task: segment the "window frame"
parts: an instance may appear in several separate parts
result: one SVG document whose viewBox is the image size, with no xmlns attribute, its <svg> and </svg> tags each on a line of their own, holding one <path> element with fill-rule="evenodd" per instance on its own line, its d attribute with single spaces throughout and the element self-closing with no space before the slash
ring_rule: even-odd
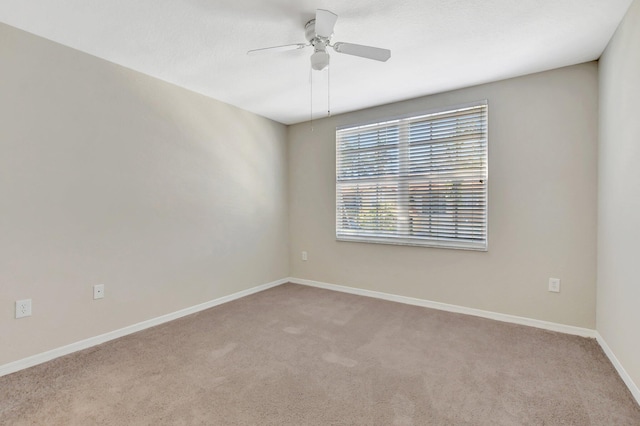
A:
<svg viewBox="0 0 640 426">
<path fill-rule="evenodd" d="M 336 240 L 340 242 L 351 242 L 441 248 L 477 251 L 488 251 L 489 241 L 489 105 L 487 99 L 479 101 L 436 108 L 428 110 L 370 121 L 338 126 L 336 130 L 336 151 L 335 212 Z M 398 159 L 399 163 L 405 162 L 404 167 L 409 167 L 410 163 L 408 158 L 400 159 L 402 149 L 408 149 L 409 141 L 407 134 L 402 135 L 403 129 L 424 118 L 478 107 L 482 107 L 483 120 L 483 153 L 481 157 L 483 161 L 483 184 L 484 196 L 482 200 L 484 204 L 484 223 L 480 222 L 484 231 L 484 239 L 477 242 L 471 242 L 467 240 L 457 240 L 453 238 L 444 238 L 432 237 L 420 238 L 410 234 L 403 236 L 396 227 L 395 235 L 383 237 L 368 235 L 346 235 L 345 230 L 341 234 L 340 222 L 341 218 L 340 209 L 341 205 L 340 198 L 344 191 L 340 192 L 339 170 L 341 153 L 339 133 L 343 131 L 376 126 L 382 128 L 386 125 L 392 126 L 394 122 L 405 123 L 398 131 Z M 399 175 L 395 182 L 397 186 L 411 184 L 409 177 L 401 178 Z M 399 207 L 411 205 L 407 195 Z"/>
</svg>

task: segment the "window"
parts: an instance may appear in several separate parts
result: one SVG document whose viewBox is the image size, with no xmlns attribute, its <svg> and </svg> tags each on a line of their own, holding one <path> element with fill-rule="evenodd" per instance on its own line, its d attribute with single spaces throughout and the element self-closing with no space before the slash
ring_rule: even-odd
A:
<svg viewBox="0 0 640 426">
<path fill-rule="evenodd" d="M 338 128 L 336 132 L 336 200 L 336 236 L 338 240 L 349 241 L 427 246 L 480 250 L 487 250 L 487 102 L 482 102 L 443 111 L 371 124 Z"/>
</svg>

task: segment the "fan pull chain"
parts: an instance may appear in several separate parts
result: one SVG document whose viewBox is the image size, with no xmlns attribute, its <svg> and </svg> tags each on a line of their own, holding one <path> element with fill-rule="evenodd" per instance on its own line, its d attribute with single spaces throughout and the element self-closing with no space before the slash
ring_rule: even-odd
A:
<svg viewBox="0 0 640 426">
<path fill-rule="evenodd" d="M 310 75 L 309 73 L 310 93 L 310 120 L 311 130 L 313 133 L 313 71 L 311 67 L 309 69 Z"/>
<path fill-rule="evenodd" d="M 330 71 L 331 67 L 328 67 L 327 70 L 327 117 L 329 117 L 331 116 L 330 97 L 330 86 L 331 88 L 330 81 Z"/>
</svg>

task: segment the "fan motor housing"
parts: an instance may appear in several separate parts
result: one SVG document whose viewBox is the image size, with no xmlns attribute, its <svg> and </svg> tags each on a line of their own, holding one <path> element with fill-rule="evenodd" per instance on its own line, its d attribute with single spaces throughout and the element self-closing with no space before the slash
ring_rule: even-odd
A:
<svg viewBox="0 0 640 426">
<path fill-rule="evenodd" d="M 305 24 L 305 37 L 311 45 L 315 46 L 316 44 L 321 43 L 326 47 L 329 43 L 329 38 L 321 37 L 316 34 L 315 27 L 315 19 L 312 19 Z"/>
</svg>

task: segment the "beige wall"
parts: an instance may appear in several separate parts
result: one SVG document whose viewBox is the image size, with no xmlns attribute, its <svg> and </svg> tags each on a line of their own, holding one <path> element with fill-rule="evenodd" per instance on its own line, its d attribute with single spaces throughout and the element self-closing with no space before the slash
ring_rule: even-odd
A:
<svg viewBox="0 0 640 426">
<path fill-rule="evenodd" d="M 286 126 L 0 24 L 0 365 L 287 276 L 288 271 Z M 14 300 L 33 298 L 33 317 L 14 320 Z M 92 284 L 106 284 L 106 299 L 92 301 Z"/>
<path fill-rule="evenodd" d="M 596 224 L 598 68 L 596 62 L 585 64 L 332 117 L 314 122 L 313 131 L 307 122 L 289 128 L 289 196 L 290 200 L 291 272 L 293 277 L 390 293 L 588 328 L 595 327 Z M 358 123 L 483 99 L 489 102 L 489 252 L 480 252 L 341 242 L 335 241 L 335 126 Z M 562 292 L 557 294 L 547 292 L 549 276 L 562 279 Z M 308 262 L 301 261 L 301 250 L 308 250 Z"/>
<path fill-rule="evenodd" d="M 640 2 L 635 0 L 600 61 L 600 122 L 598 228 L 597 329 L 637 386 L 640 386 L 640 248 L 640 112 L 638 104 L 640 98 Z"/>
</svg>

